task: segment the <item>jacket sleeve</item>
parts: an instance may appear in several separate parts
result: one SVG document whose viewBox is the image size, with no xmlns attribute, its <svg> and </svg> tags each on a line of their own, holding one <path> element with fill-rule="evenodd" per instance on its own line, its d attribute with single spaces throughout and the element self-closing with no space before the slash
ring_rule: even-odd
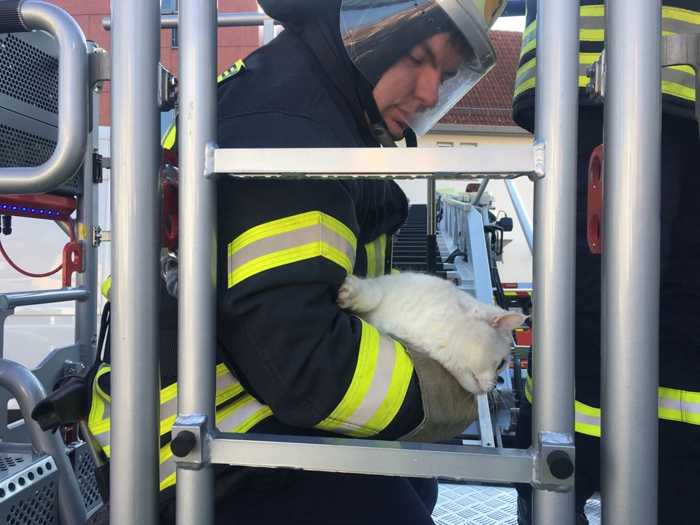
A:
<svg viewBox="0 0 700 525">
<path fill-rule="evenodd" d="M 397 438 L 414 430 L 423 420 L 421 394 L 411 358 L 400 343 L 380 334 L 373 326 L 341 310 L 336 304 L 337 290 L 347 274 L 353 271 L 359 229 L 353 200 L 341 181 L 234 180 L 224 177 L 219 183 L 219 284 L 219 336 L 224 357 L 254 396 L 268 405 L 279 420 L 289 425 L 358 437 Z M 276 147 L 274 136 L 287 125 L 305 135 L 302 142 L 328 140 L 329 133 L 322 139 L 315 124 L 297 119 L 292 123 L 275 118 L 276 129 L 265 143 Z M 220 127 L 219 142 L 223 145 L 246 145 L 246 138 L 232 139 L 225 126 Z"/>
</svg>

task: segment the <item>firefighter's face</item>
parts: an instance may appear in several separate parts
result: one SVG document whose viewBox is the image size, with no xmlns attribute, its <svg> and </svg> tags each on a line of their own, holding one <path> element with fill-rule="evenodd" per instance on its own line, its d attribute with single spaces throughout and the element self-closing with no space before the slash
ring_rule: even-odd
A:
<svg viewBox="0 0 700 525">
<path fill-rule="evenodd" d="M 457 73 L 462 60 L 460 52 L 453 38 L 447 33 L 438 33 L 417 45 L 382 75 L 373 91 L 375 100 L 390 133 L 396 139 L 401 138 L 412 116 L 421 111 L 435 106 L 439 99 L 439 89 L 443 82 Z"/>
</svg>

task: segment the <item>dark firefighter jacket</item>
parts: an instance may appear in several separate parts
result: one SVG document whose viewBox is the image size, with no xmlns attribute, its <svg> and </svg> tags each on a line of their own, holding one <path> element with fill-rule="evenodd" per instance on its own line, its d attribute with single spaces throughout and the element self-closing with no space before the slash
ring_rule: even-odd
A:
<svg viewBox="0 0 700 525">
<path fill-rule="evenodd" d="M 527 0 L 526 22 L 515 86 L 513 108 L 514 120 L 522 127 L 530 131 L 534 130 L 534 116 L 536 81 L 537 19 L 537 0 Z M 588 97 L 585 89 L 588 83 L 587 71 L 590 65 L 596 61 L 605 46 L 605 4 L 603 0 L 581 0 L 580 14 L 579 89 L 581 106 L 599 106 Z M 663 112 L 677 117 L 694 119 L 695 86 L 695 72 L 690 66 L 675 66 L 662 69 Z M 700 27 L 700 0 L 663 0 L 662 17 L 662 34 L 697 33 Z"/>
<path fill-rule="evenodd" d="M 664 355 L 662 361 L 659 394 L 659 418 L 691 425 L 700 425 L 700 393 L 695 369 L 696 347 L 674 349 L 674 356 Z M 580 9 L 579 104 L 581 108 L 582 134 L 592 132 L 590 122 L 594 123 L 596 136 L 601 133 L 602 105 L 591 100 L 586 93 L 588 67 L 597 60 L 605 45 L 605 6 L 603 0 L 582 0 Z M 526 28 L 523 37 L 519 68 L 517 73 L 513 105 L 514 120 L 523 128 L 533 131 L 536 87 L 537 11 L 537 0 L 527 0 Z M 694 117 L 695 91 L 695 73 L 690 66 L 665 67 L 662 71 L 663 116 L 675 119 L 680 141 L 684 143 L 689 140 L 683 133 L 696 133 L 698 128 L 686 124 Z M 576 354 L 577 398 L 575 405 L 576 432 L 590 436 L 601 437 L 601 416 L 598 383 L 590 378 L 600 377 L 600 358 L 596 355 L 580 350 Z M 697 33 L 700 29 L 700 0 L 663 0 L 662 5 L 662 34 Z M 533 392 L 533 378 L 528 376 L 526 395 L 532 402 Z M 586 144 L 596 139 L 583 135 L 579 137 L 580 144 Z"/>
</svg>

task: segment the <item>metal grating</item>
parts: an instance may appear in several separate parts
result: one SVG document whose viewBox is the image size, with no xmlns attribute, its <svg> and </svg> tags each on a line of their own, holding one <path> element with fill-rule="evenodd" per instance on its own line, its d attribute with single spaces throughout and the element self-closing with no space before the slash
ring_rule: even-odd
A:
<svg viewBox="0 0 700 525">
<path fill-rule="evenodd" d="M 86 510 L 90 511 L 102 505 L 102 500 L 95 475 L 95 464 L 87 446 L 82 444 L 75 452 L 76 456 L 74 468 L 79 486 Z"/>
<path fill-rule="evenodd" d="M 19 498 L 17 502 L 12 505 L 5 517 L 5 522 L 9 525 L 51 525 L 57 523 L 56 514 L 56 483 L 51 481 L 39 489 L 35 490 L 33 494 L 30 491 L 28 497 L 24 498 Z"/>
<path fill-rule="evenodd" d="M 517 525 L 517 494 L 514 488 L 502 487 L 495 487 L 475 485 L 457 485 L 442 483 L 439 486 L 439 494 L 437 503 L 433 513 L 433 518 L 436 525 Z M 600 525 L 601 504 L 598 494 L 588 501 L 585 511 L 590 525 Z"/>
<path fill-rule="evenodd" d="M 56 144 L 54 141 L 14 128 L 0 124 L 0 167 L 31 167 L 41 165 L 49 159 L 53 152 Z"/>
<path fill-rule="evenodd" d="M 9 456 L 0 456 L 0 472 L 7 472 L 15 467 L 19 466 L 24 462 L 24 458 L 20 456 L 13 456 L 7 455 Z"/>
<path fill-rule="evenodd" d="M 53 113 L 58 113 L 58 60 L 52 56 L 9 33 L 4 39 L 0 39 L 0 92 L 46 111 Z"/>
<path fill-rule="evenodd" d="M 0 525 L 53 525 L 58 523 L 57 513 L 58 507 L 58 473 L 53 459 L 48 456 L 35 454 L 28 445 L 21 445 L 2 443 L 0 447 Z"/>
</svg>

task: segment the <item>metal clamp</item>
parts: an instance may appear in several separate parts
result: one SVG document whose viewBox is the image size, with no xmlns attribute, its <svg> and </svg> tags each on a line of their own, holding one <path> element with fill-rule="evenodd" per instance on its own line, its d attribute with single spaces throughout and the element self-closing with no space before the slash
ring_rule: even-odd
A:
<svg viewBox="0 0 700 525">
<path fill-rule="evenodd" d="M 541 489 L 558 492 L 567 492 L 573 490 L 574 486 L 575 456 L 575 449 L 573 435 L 560 433 L 540 433 L 538 447 L 534 455 L 533 487 Z"/>
<path fill-rule="evenodd" d="M 90 85 L 99 90 L 103 82 L 111 80 L 111 58 L 109 52 L 104 49 L 97 47 L 89 54 Z"/>
<path fill-rule="evenodd" d="M 177 90 L 178 82 L 176 77 L 167 69 L 161 64 L 159 64 L 159 78 L 158 101 L 159 110 L 162 112 L 167 112 L 175 108 L 177 100 Z"/>
<path fill-rule="evenodd" d="M 111 231 L 107 230 L 103 230 L 98 226 L 93 227 L 92 240 L 92 247 L 99 247 L 102 242 L 111 242 Z"/>
<path fill-rule="evenodd" d="M 173 427 L 172 432 L 173 438 L 170 445 L 176 461 L 179 467 L 187 468 L 193 470 L 198 470 L 206 466 L 210 463 L 210 443 L 211 437 L 208 433 L 206 416 L 194 415 L 188 416 L 178 417 Z"/>
<path fill-rule="evenodd" d="M 691 66 L 697 73 L 700 68 L 700 33 L 687 33 L 683 34 L 670 35 L 662 37 L 662 55 L 661 66 L 665 67 L 683 65 Z M 700 124 L 700 105 L 696 101 L 695 106 L 695 116 Z M 696 84 L 695 89 L 696 93 L 700 92 L 700 79 L 696 73 Z"/>
<path fill-rule="evenodd" d="M 606 54 L 604 49 L 598 58 L 587 70 L 587 75 L 589 79 L 589 83 L 586 87 L 586 91 L 588 95 L 593 101 L 602 103 L 605 99 L 607 67 L 606 62 Z"/>
</svg>

